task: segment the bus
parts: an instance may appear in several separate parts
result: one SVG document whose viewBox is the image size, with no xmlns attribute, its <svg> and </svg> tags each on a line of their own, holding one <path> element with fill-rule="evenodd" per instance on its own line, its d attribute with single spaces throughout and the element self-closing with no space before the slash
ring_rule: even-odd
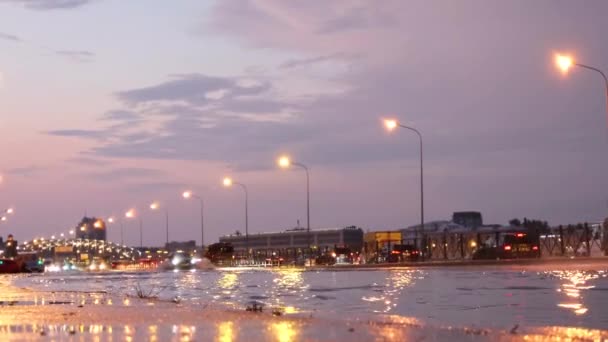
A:
<svg viewBox="0 0 608 342">
<path fill-rule="evenodd" d="M 540 240 L 539 235 L 527 232 L 516 231 L 514 232 L 505 232 L 501 233 L 497 244 L 495 243 L 491 246 L 482 246 L 474 252 L 472 258 L 475 259 L 508 259 L 531 258 L 538 258 L 541 256 L 540 251 Z"/>
</svg>

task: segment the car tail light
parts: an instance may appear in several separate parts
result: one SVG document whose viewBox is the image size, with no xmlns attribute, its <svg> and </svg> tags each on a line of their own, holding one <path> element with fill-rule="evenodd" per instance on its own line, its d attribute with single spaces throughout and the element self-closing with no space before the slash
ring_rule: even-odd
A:
<svg viewBox="0 0 608 342">
<path fill-rule="evenodd" d="M 534 246 L 533 245 L 532 250 L 536 251 L 540 248 L 538 246 Z"/>
<path fill-rule="evenodd" d="M 526 235 L 523 233 L 518 233 L 517 232 L 516 237 L 523 237 Z"/>
<path fill-rule="evenodd" d="M 505 245 L 504 248 L 505 251 L 511 251 L 512 247 L 509 245 Z"/>
</svg>

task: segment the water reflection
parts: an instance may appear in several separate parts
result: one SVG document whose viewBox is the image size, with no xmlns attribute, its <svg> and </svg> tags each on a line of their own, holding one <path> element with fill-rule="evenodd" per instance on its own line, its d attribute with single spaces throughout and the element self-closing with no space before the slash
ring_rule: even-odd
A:
<svg viewBox="0 0 608 342">
<path fill-rule="evenodd" d="M 597 272 L 579 271 L 554 271 L 550 274 L 564 281 L 560 286 L 557 291 L 563 293 L 566 297 L 563 302 L 557 304 L 558 307 L 570 310 L 576 315 L 584 315 L 589 311 L 583 302 L 583 291 L 592 289 L 596 286 L 592 285 L 588 285 L 588 282 L 599 278 L 601 274 Z"/>
<path fill-rule="evenodd" d="M 218 281 L 218 287 L 223 290 L 222 291 L 223 294 L 230 295 L 236 286 L 238 282 L 238 277 L 237 273 L 231 272 L 224 272 L 221 277 Z"/>
<path fill-rule="evenodd" d="M 272 332 L 275 339 L 280 342 L 287 342 L 298 341 L 299 328 L 296 323 L 290 322 L 280 322 L 276 323 L 272 323 L 270 327 L 271 332 Z"/>
<path fill-rule="evenodd" d="M 273 272 L 274 276 L 273 282 L 274 286 L 271 286 L 269 290 L 269 296 L 274 302 L 273 304 L 281 307 L 282 313 L 291 314 L 300 312 L 300 309 L 293 305 L 287 305 L 282 298 L 286 296 L 290 297 L 294 297 L 306 298 L 307 294 L 307 289 L 311 286 L 305 282 L 303 275 L 304 271 L 301 269 L 287 268 L 285 269 L 279 269 Z"/>
<path fill-rule="evenodd" d="M 420 271 L 410 270 L 390 270 L 387 275 L 385 289 L 382 295 L 374 296 L 363 296 L 362 300 L 367 302 L 378 303 L 380 307 L 373 311 L 379 313 L 388 313 L 392 310 L 397 307 L 399 299 L 404 289 L 413 285 L 415 280 L 418 277 L 422 276 Z"/>
<path fill-rule="evenodd" d="M 583 328 L 569 327 L 546 327 L 536 329 L 531 333 L 524 336 L 524 340 L 535 341 L 601 341 L 608 341 L 608 332 L 600 330 Z"/>
<path fill-rule="evenodd" d="M 219 342 L 231 342 L 235 340 L 235 338 L 233 322 L 222 322 L 218 324 L 218 331 L 216 339 Z"/>
</svg>

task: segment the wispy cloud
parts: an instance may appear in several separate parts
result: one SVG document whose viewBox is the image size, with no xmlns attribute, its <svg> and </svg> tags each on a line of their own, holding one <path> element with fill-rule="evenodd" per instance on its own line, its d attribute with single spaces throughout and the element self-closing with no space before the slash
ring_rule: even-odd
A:
<svg viewBox="0 0 608 342">
<path fill-rule="evenodd" d="M 210 76 L 201 74 L 188 74 L 186 75 L 174 75 L 172 80 L 153 86 L 130 90 L 117 93 L 117 97 L 124 102 L 132 105 L 143 104 L 158 101 L 164 101 L 183 102 L 193 105 L 203 105 L 208 104 L 216 100 L 220 100 L 226 97 L 232 98 L 240 96 L 250 96 L 259 95 L 269 90 L 270 86 L 267 82 L 251 81 L 246 79 L 219 77 Z"/>
<path fill-rule="evenodd" d="M 74 129 L 67 129 L 63 130 L 54 130 L 46 132 L 47 134 L 56 136 L 69 137 L 87 138 L 92 139 L 99 139 L 105 137 L 105 132 L 102 130 L 96 130 Z"/>
<path fill-rule="evenodd" d="M 335 59 L 339 55 L 327 55 L 308 58 L 298 59 L 290 59 L 283 63 L 280 67 L 286 69 L 299 67 L 306 66 L 318 63 L 325 62 Z"/>
<path fill-rule="evenodd" d="M 0 2 L 9 3 L 19 4 L 29 9 L 36 10 L 44 10 L 67 9 L 76 8 L 84 5 L 98 1 L 99 0 L 0 0 Z"/>
<path fill-rule="evenodd" d="M 105 121 L 134 121 L 140 119 L 141 119 L 141 115 L 135 112 L 126 110 L 112 110 L 114 111 L 109 111 L 104 114 L 103 115 L 100 119 L 100 120 Z"/>
<path fill-rule="evenodd" d="M 79 62 L 91 62 L 95 55 L 93 52 L 82 50 L 56 50 L 54 51 L 57 55 L 66 57 L 74 61 Z"/>
<path fill-rule="evenodd" d="M 4 33 L 0 32 L 0 40 L 6 40 L 18 43 L 23 41 L 22 40 L 22 39 L 15 35 L 11 34 Z"/>
<path fill-rule="evenodd" d="M 13 175 L 15 176 L 30 177 L 40 172 L 45 170 L 47 168 L 36 165 L 29 165 L 29 166 L 13 168 L 6 171 L 7 174 Z"/>
<path fill-rule="evenodd" d="M 164 176 L 166 174 L 164 172 L 159 170 L 146 168 L 116 168 L 108 171 L 94 172 L 85 174 L 86 177 L 91 178 L 97 180 L 104 181 L 137 179 L 145 179 L 156 178 Z"/>
</svg>

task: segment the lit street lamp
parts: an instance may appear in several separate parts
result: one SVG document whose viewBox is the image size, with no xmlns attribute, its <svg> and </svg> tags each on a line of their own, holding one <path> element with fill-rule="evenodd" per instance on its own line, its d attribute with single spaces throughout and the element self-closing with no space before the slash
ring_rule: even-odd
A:
<svg viewBox="0 0 608 342">
<path fill-rule="evenodd" d="M 204 250 L 204 202 L 202 198 L 191 191 L 183 191 L 182 196 L 183 198 L 188 199 L 195 198 L 199 200 L 200 201 L 201 221 L 201 248 L 203 252 Z"/>
<path fill-rule="evenodd" d="M 558 68 L 565 74 L 567 73 L 572 66 L 576 66 L 599 73 L 603 78 L 605 83 L 606 93 L 606 111 L 608 116 L 608 79 L 606 75 L 599 69 L 595 67 L 579 63 L 575 61 L 572 57 L 564 55 L 558 54 L 555 57 L 555 62 Z"/>
<path fill-rule="evenodd" d="M 166 227 L 166 243 L 168 246 L 169 240 L 169 217 L 168 208 L 166 207 L 164 207 L 165 211 Z M 161 208 L 160 203 L 156 201 L 152 203 L 151 203 L 149 207 L 152 211 L 157 210 Z"/>
<path fill-rule="evenodd" d="M 4 216 L 3 214 L 0 218 L 0 221 L 4 222 L 8 220 L 8 215 L 10 215 L 14 213 L 14 209 L 13 208 L 9 208 L 4 210 Z"/>
<path fill-rule="evenodd" d="M 420 212 L 421 226 L 420 224 L 421 233 L 424 233 L 424 187 L 423 164 L 423 141 L 421 133 L 417 129 L 407 126 L 401 124 L 395 120 L 385 120 L 384 123 L 388 131 L 392 131 L 399 127 L 407 129 L 414 132 L 418 135 L 420 144 Z M 417 245 L 418 232 L 416 229 L 415 234 L 415 245 Z M 423 235 L 424 252 L 426 252 L 426 243 Z M 423 258 L 425 253 L 422 253 Z"/>
<path fill-rule="evenodd" d="M 137 215 L 136 210 L 133 208 L 132 208 L 125 213 L 125 217 L 129 219 L 137 217 L 139 219 L 140 237 L 140 247 L 143 247 L 143 224 L 141 215 Z"/>
<path fill-rule="evenodd" d="M 281 156 L 278 160 L 278 164 L 280 168 L 286 169 L 293 165 L 297 166 L 305 170 L 306 174 L 306 185 L 307 207 L 307 225 L 308 245 L 309 250 L 311 245 L 310 238 L 310 182 L 309 171 L 308 167 L 301 163 L 293 161 L 287 156 Z"/>
<path fill-rule="evenodd" d="M 249 254 L 248 229 L 248 191 L 247 186 L 243 184 L 238 182 L 234 182 L 231 178 L 227 177 L 223 179 L 223 185 L 226 187 L 230 187 L 234 184 L 239 186 L 244 190 L 245 198 L 245 245 L 248 256 Z"/>
</svg>

